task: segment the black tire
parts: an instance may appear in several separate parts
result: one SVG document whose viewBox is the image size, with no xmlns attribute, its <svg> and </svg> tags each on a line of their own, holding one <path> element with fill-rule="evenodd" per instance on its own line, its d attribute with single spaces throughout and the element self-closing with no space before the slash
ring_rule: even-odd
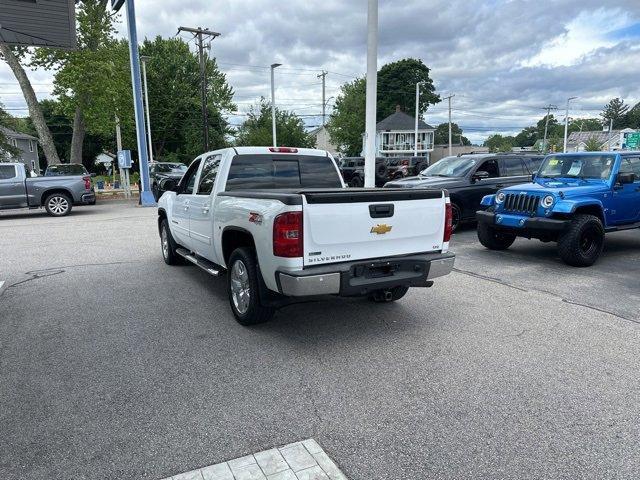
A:
<svg viewBox="0 0 640 480">
<path fill-rule="evenodd" d="M 158 202 L 160 196 L 159 194 L 158 185 L 155 183 L 153 183 L 151 188 L 152 194 L 155 201 Z"/>
<path fill-rule="evenodd" d="M 386 303 L 395 301 L 399 300 L 405 296 L 409 289 L 409 287 L 403 286 L 397 286 L 390 289 L 391 293 L 391 300 L 386 300 L 383 296 L 383 291 L 376 292 L 369 296 L 368 299 L 376 303 Z"/>
<path fill-rule="evenodd" d="M 599 218 L 593 215 L 583 214 L 576 214 L 572 220 L 566 232 L 563 233 L 558 240 L 558 252 L 560 257 L 566 264 L 577 267 L 585 267 L 593 265 L 599 257 L 603 249 L 604 244 L 605 230 Z"/>
<path fill-rule="evenodd" d="M 462 211 L 460 207 L 455 203 L 452 203 L 452 232 L 456 231 L 460 225 L 462 217 Z"/>
<path fill-rule="evenodd" d="M 480 222 L 477 226 L 477 235 L 479 240 L 482 245 L 491 250 L 506 250 L 513 244 L 516 238 L 516 235 L 496 229 L 488 224 Z"/>
<path fill-rule="evenodd" d="M 383 163 L 380 163 L 376 164 L 375 169 L 376 185 L 386 183 L 387 180 L 388 182 L 388 170 L 387 166 Z"/>
<path fill-rule="evenodd" d="M 167 220 L 166 218 L 161 221 L 160 228 L 161 250 L 164 260 L 167 265 L 177 265 L 183 263 L 183 257 L 179 255 L 176 251 L 179 246 L 175 241 L 171 234 Z"/>
<path fill-rule="evenodd" d="M 58 217 L 67 216 L 71 211 L 73 206 L 73 202 L 71 198 L 68 194 L 62 193 L 54 193 L 47 196 L 44 202 L 44 206 L 48 214 L 52 216 Z"/>
<path fill-rule="evenodd" d="M 351 179 L 349 183 L 349 186 L 355 188 L 359 188 L 364 186 L 364 182 L 363 181 L 359 175 L 354 175 Z"/>
<path fill-rule="evenodd" d="M 260 296 L 261 280 L 259 268 L 254 252 L 251 248 L 242 247 L 233 251 L 228 262 L 227 287 L 230 305 L 234 316 L 241 325 L 248 326 L 259 324 L 271 320 L 275 313 L 275 309 L 261 305 Z"/>
</svg>

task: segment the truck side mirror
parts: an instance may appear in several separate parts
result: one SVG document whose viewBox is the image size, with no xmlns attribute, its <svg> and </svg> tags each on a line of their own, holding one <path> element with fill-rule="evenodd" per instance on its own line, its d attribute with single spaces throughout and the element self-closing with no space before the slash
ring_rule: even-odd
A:
<svg viewBox="0 0 640 480">
<path fill-rule="evenodd" d="M 167 191 L 172 191 L 176 192 L 178 188 L 178 185 L 175 179 L 169 178 L 165 178 L 167 179 L 162 179 L 159 184 L 159 189 L 161 193 L 163 193 Z"/>
<path fill-rule="evenodd" d="M 475 172 L 472 177 L 472 180 L 475 181 L 481 180 L 489 178 L 490 174 L 486 171 L 480 170 L 476 172 Z"/>
<path fill-rule="evenodd" d="M 630 173 L 618 173 L 617 178 L 617 183 L 621 185 L 634 183 L 636 179 L 634 173 L 628 172 Z"/>
</svg>

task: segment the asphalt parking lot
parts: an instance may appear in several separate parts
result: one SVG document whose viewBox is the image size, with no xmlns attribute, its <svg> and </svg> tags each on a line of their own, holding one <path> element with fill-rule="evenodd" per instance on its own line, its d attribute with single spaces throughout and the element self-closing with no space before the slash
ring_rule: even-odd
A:
<svg viewBox="0 0 640 480">
<path fill-rule="evenodd" d="M 168 267 L 161 259 L 154 209 L 114 203 L 76 209 L 69 217 L 56 219 L 39 212 L 0 213 L 0 282 L 7 282 L 0 299 L 0 472 L 1 479 L 158 479 L 303 439 L 314 438 L 351 480 L 441 478 L 639 478 L 640 398 L 640 231 L 609 235 L 603 259 L 591 269 L 574 269 L 559 263 L 554 245 L 520 239 L 506 252 L 489 252 L 477 244 L 472 227 L 455 234 L 451 249 L 457 253 L 456 271 L 429 289 L 414 289 L 399 303 L 382 305 L 339 299 L 284 307 L 270 323 L 251 328 L 240 327 L 229 312 L 223 279 L 214 279 L 192 266 Z"/>
</svg>

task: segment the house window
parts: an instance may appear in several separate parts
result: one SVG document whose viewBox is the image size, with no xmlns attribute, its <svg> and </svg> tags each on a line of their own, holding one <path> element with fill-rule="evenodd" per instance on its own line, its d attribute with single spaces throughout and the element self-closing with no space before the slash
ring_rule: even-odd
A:
<svg viewBox="0 0 640 480">
<path fill-rule="evenodd" d="M 33 152 L 34 150 L 33 141 L 31 140 L 29 140 L 29 152 Z"/>
</svg>

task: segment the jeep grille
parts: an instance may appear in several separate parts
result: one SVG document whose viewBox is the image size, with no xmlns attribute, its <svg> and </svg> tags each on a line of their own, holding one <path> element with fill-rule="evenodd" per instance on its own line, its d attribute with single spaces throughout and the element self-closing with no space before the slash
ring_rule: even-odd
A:
<svg viewBox="0 0 640 480">
<path fill-rule="evenodd" d="M 540 201 L 540 196 L 523 194 L 507 194 L 504 203 L 504 210 L 521 213 L 535 214 Z"/>
</svg>

